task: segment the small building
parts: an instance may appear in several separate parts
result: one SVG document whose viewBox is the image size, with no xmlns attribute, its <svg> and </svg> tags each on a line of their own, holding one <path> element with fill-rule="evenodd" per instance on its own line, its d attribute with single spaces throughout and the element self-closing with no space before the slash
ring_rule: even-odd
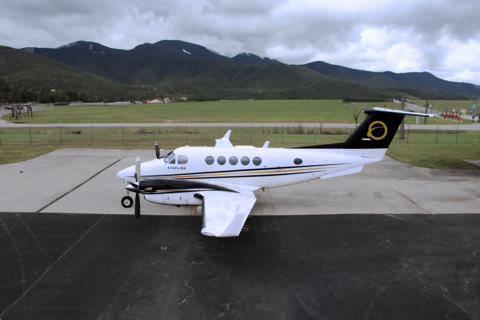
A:
<svg viewBox="0 0 480 320">
<path fill-rule="evenodd" d="M 186 103 L 187 99 L 186 97 L 185 97 L 180 97 L 180 101 L 185 101 Z"/>
</svg>

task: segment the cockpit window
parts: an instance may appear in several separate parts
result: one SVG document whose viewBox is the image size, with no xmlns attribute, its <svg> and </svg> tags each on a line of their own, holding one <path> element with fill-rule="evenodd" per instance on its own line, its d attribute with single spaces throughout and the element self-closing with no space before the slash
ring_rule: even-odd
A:
<svg viewBox="0 0 480 320">
<path fill-rule="evenodd" d="M 172 158 L 169 163 L 170 164 L 175 164 L 176 163 L 176 159 L 174 158 Z"/>
<path fill-rule="evenodd" d="M 166 155 L 164 159 L 165 163 L 169 163 L 168 162 L 171 158 L 175 156 L 176 155 L 172 152 L 174 151 L 170 152 L 170 153 Z"/>
</svg>

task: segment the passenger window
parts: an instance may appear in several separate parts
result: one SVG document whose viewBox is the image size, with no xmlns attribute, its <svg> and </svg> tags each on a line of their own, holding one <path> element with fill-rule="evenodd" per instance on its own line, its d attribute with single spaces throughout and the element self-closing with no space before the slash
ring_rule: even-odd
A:
<svg viewBox="0 0 480 320">
<path fill-rule="evenodd" d="M 171 164 L 175 164 L 176 162 L 175 158 L 171 159 L 172 160 L 168 163 Z"/>
<path fill-rule="evenodd" d="M 176 158 L 178 158 L 178 164 L 186 164 L 188 161 L 188 157 L 183 155 L 180 155 Z"/>
<path fill-rule="evenodd" d="M 241 158 L 241 163 L 244 165 L 248 165 L 250 163 L 250 159 L 247 157 L 245 156 Z"/>
<path fill-rule="evenodd" d="M 229 158 L 229 162 L 231 165 L 235 165 L 239 162 L 238 161 L 237 157 L 233 156 Z"/>
<path fill-rule="evenodd" d="M 257 166 L 261 164 L 262 162 L 261 158 L 259 157 L 254 157 L 252 163 L 253 161 L 253 164 Z"/>
<path fill-rule="evenodd" d="M 220 165 L 224 165 L 226 162 L 226 158 L 222 156 L 221 156 L 217 158 L 217 163 Z"/>
<path fill-rule="evenodd" d="M 303 161 L 301 160 L 303 159 L 297 158 L 295 159 L 294 160 L 294 164 L 298 165 L 302 164 Z"/>
<path fill-rule="evenodd" d="M 211 165 L 214 163 L 214 158 L 211 156 L 207 156 L 205 160 L 206 164 Z"/>
</svg>

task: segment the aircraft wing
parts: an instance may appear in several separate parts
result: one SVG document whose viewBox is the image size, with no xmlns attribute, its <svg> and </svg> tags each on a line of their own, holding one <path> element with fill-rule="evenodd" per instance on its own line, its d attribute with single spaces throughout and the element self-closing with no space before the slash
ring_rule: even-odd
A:
<svg viewBox="0 0 480 320">
<path fill-rule="evenodd" d="M 237 193 L 221 191 L 202 191 L 197 193 L 197 197 L 201 196 L 203 203 L 203 225 L 202 234 L 207 236 L 222 237 L 231 237 L 238 236 L 252 208 L 257 200 L 252 191 L 238 187 L 236 189 Z"/>
</svg>

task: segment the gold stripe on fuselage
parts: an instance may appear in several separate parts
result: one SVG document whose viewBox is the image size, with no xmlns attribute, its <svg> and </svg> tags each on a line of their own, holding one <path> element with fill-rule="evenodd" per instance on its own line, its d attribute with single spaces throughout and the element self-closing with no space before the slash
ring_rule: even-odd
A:
<svg viewBox="0 0 480 320">
<path fill-rule="evenodd" d="M 227 176 L 232 176 L 232 178 L 239 177 L 246 175 L 256 175 L 265 174 L 280 173 L 303 172 L 307 172 L 320 169 L 329 169 L 334 167 L 318 167 L 316 168 L 292 169 L 284 170 L 280 169 L 276 170 L 260 171 L 233 172 L 226 173 L 204 174 L 194 174 L 174 176 L 141 176 L 142 179 L 155 179 L 188 178 L 207 178 Z"/>
</svg>

